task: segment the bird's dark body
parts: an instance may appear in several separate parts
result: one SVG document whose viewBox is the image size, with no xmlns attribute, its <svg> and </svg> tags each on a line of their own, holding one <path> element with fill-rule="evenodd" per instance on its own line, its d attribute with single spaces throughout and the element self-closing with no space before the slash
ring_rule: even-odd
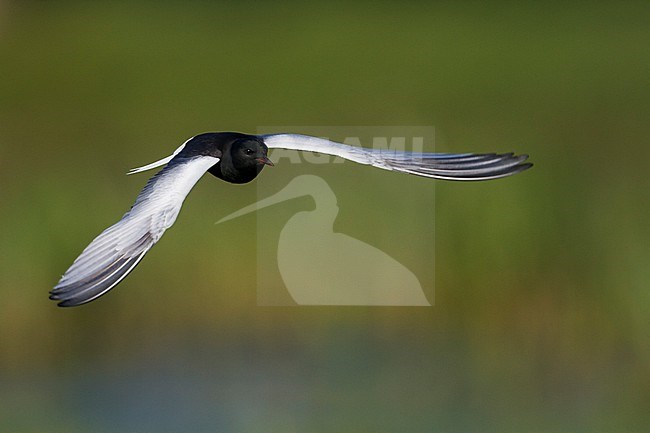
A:
<svg viewBox="0 0 650 433">
<path fill-rule="evenodd" d="M 223 132 L 219 133 L 206 133 L 195 136 L 185 146 L 178 156 L 182 158 L 189 158 L 199 156 L 211 156 L 219 158 L 218 162 L 208 170 L 209 173 L 229 183 L 240 184 L 248 183 L 257 177 L 265 165 L 270 163 L 267 157 L 268 148 L 260 138 L 256 136 L 234 132 Z"/>
</svg>

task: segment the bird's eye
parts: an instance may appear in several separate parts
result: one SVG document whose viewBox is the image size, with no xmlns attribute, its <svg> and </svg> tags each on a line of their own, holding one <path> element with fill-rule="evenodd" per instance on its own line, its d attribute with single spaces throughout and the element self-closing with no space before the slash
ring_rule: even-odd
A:
<svg viewBox="0 0 650 433">
<path fill-rule="evenodd" d="M 246 155 L 251 155 L 255 152 L 252 149 L 248 148 L 246 148 L 245 151 Z"/>
</svg>

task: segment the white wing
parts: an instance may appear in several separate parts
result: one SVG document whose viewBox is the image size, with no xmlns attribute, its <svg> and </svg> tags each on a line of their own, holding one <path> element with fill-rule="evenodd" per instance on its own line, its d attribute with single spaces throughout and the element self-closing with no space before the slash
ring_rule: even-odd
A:
<svg viewBox="0 0 650 433">
<path fill-rule="evenodd" d="M 531 163 L 522 163 L 528 158 L 527 154 L 516 156 L 512 153 L 500 154 L 472 154 L 416 153 L 404 152 L 382 149 L 374 149 L 351 146 L 315 137 L 296 134 L 270 134 L 261 136 L 268 148 L 281 148 L 285 149 L 316 152 L 338 156 L 355 162 L 393 171 L 398 171 L 425 177 L 450 180 L 488 180 L 512 175 L 531 167 Z"/>
<path fill-rule="evenodd" d="M 145 254 L 174 222 L 187 195 L 202 175 L 220 159 L 208 156 L 201 156 L 175 160 L 149 180 L 132 207 L 117 223 L 105 230 L 95 238 L 74 262 L 51 292 L 50 299 L 60 301 L 58 306 L 75 306 L 94 300 L 118 284 L 139 262 Z"/>
<path fill-rule="evenodd" d="M 152 169 L 157 167 L 162 166 L 170 162 L 184 147 L 193 137 L 192 137 L 187 140 L 174 151 L 170 156 L 163 158 L 159 160 L 143 166 L 131 169 L 126 173 L 129 175 L 138 173 Z"/>
</svg>

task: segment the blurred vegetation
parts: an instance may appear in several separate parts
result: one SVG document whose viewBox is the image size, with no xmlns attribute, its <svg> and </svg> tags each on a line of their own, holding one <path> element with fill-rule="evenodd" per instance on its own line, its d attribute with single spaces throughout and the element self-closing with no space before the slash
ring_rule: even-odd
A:
<svg viewBox="0 0 650 433">
<path fill-rule="evenodd" d="M 650 31 L 648 2 L 575 3 L 325 2 L 309 5 L 299 2 L 0 2 L 0 295 L 0 431 L 418 431 L 637 432 L 650 430 L 650 282 L 649 201 Z M 531 154 L 534 169 L 507 180 L 475 184 L 436 183 L 434 308 L 257 307 L 253 218 L 215 227 L 213 222 L 256 199 L 256 185 L 235 186 L 205 178 L 191 193 L 177 223 L 130 277 L 105 298 L 76 309 L 57 309 L 46 293 L 87 243 L 128 209 L 147 176 L 123 177 L 128 168 L 160 158 L 197 132 L 227 130 L 255 132 L 259 125 L 433 125 L 437 151 L 517 151 Z M 366 174 L 391 215 L 391 198 L 408 193 L 409 178 L 346 165 L 324 168 L 321 175 L 351 192 Z M 350 221 L 383 220 L 382 209 L 346 215 L 343 203 L 341 217 Z M 405 232 L 431 231 L 404 210 Z M 309 171 L 305 164 L 265 170 L 259 180 L 272 179 L 276 170 Z M 432 257 L 407 256 L 408 262 L 423 270 L 432 265 Z"/>
</svg>

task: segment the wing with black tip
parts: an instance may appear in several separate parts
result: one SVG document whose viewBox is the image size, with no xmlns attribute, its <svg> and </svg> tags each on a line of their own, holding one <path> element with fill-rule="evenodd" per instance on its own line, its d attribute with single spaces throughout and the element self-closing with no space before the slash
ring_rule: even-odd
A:
<svg viewBox="0 0 650 433">
<path fill-rule="evenodd" d="M 260 136 L 268 147 L 321 153 L 338 156 L 362 164 L 369 165 L 391 171 L 397 171 L 432 178 L 450 180 L 465 180 L 470 181 L 494 179 L 509 176 L 530 168 L 533 164 L 525 163 L 527 155 L 515 155 L 511 153 L 498 154 L 494 153 L 486 154 L 474 154 L 414 153 L 380 149 L 374 149 L 351 146 L 315 137 L 297 134 L 272 134 Z"/>
</svg>

